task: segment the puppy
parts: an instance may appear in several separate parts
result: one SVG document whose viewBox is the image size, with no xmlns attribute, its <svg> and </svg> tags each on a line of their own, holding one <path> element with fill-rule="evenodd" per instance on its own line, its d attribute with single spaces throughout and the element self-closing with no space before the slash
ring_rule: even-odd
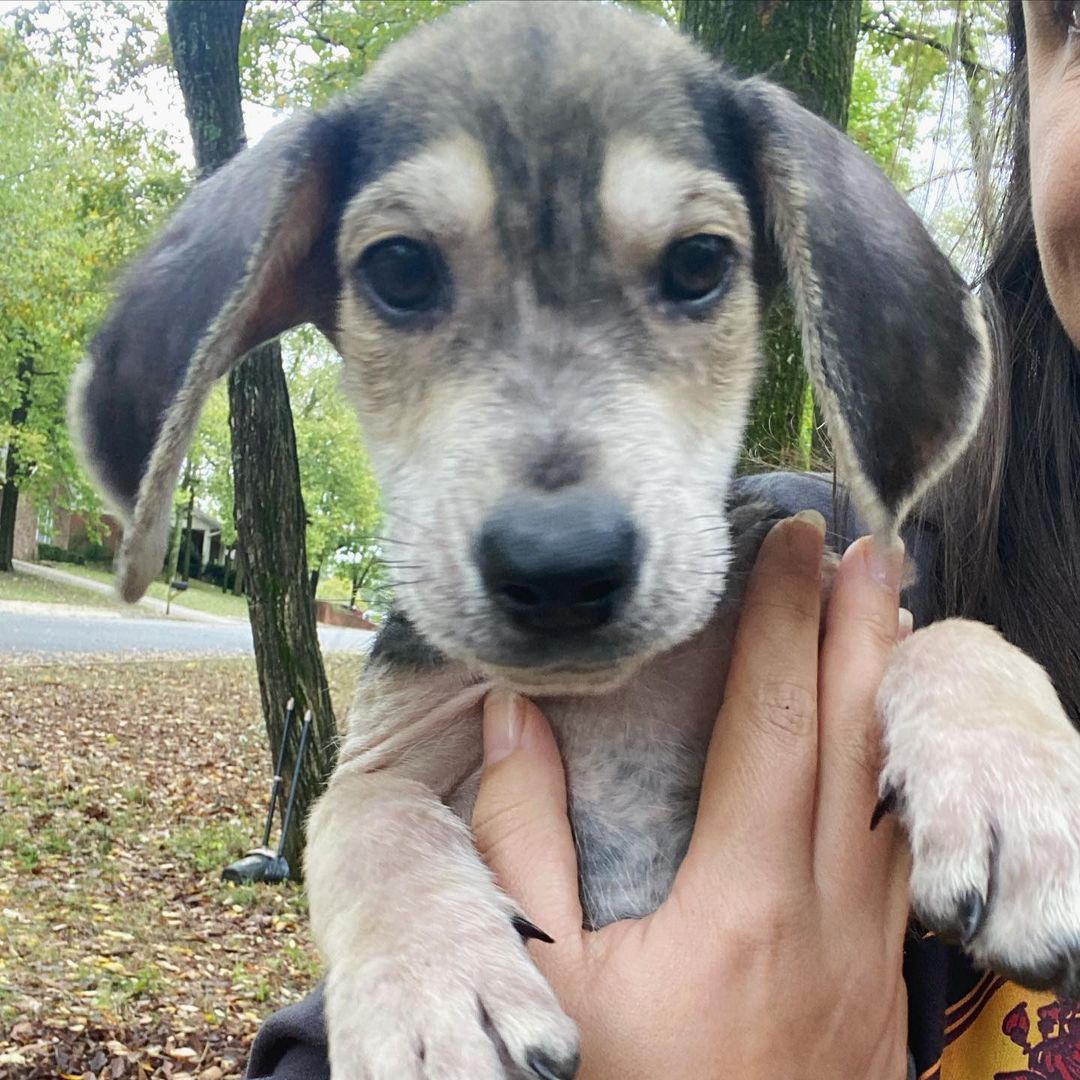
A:
<svg viewBox="0 0 1080 1080">
<path fill-rule="evenodd" d="M 479 702 L 496 683 L 536 696 L 554 725 L 565 758 L 588 924 L 648 914 L 664 899 L 692 828 L 706 742 L 720 703 L 741 575 L 751 563 L 769 511 L 732 495 L 732 476 L 760 359 L 760 310 L 781 281 L 793 292 L 809 368 L 845 480 L 869 526 L 885 538 L 962 449 L 978 421 L 988 384 L 987 333 L 979 306 L 903 200 L 859 149 L 765 80 L 733 78 L 673 31 L 608 5 L 525 2 L 461 8 L 390 49 L 356 92 L 319 113 L 288 121 L 198 187 L 130 274 L 80 373 L 73 406 L 89 466 L 127 522 L 119 579 L 125 597 L 136 598 L 161 567 L 176 476 L 210 384 L 252 346 L 304 320 L 316 323 L 337 347 L 383 488 L 393 556 L 409 564 L 349 715 L 339 766 L 312 818 L 307 869 L 315 934 L 328 963 L 327 1016 L 335 1077 L 572 1076 L 578 1038 L 510 922 L 515 912 L 474 853 L 467 827 L 481 760 Z M 926 925 L 962 940 L 972 958 L 1028 982 L 1080 995 L 1080 752 L 1044 672 L 985 627 L 953 621 L 921 630 L 897 650 L 879 699 L 885 752 L 881 791 L 893 797 L 913 845 L 912 906 Z"/>
</svg>

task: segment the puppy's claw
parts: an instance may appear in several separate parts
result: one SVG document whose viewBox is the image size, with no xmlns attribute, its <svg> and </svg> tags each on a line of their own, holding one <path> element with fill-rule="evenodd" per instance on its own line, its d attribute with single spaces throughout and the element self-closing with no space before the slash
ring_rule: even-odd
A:
<svg viewBox="0 0 1080 1080">
<path fill-rule="evenodd" d="M 960 934 L 961 944 L 966 948 L 976 938 L 984 925 L 988 911 L 988 905 L 981 894 L 975 890 L 971 890 L 961 899 L 959 912 Z"/>
<path fill-rule="evenodd" d="M 876 830 L 883 817 L 896 809 L 898 802 L 898 790 L 889 784 L 883 792 L 873 811 L 870 822 L 870 831 Z"/>
<path fill-rule="evenodd" d="M 978 937 L 985 924 L 996 895 L 999 872 L 999 861 L 1000 845 L 997 829 L 991 824 L 987 863 L 988 873 L 985 896 L 976 889 L 971 889 L 960 901 L 960 935 L 961 945 L 966 948 Z"/>
<path fill-rule="evenodd" d="M 510 922 L 523 940 L 537 940 L 549 944 L 554 944 L 555 940 L 525 917 L 520 915 L 513 915 Z"/>
<path fill-rule="evenodd" d="M 528 1056 L 527 1063 L 530 1069 L 542 1080 L 571 1080 L 576 1075 L 580 1060 L 577 1054 L 564 1062 L 556 1062 L 542 1052 L 534 1052 Z"/>
<path fill-rule="evenodd" d="M 988 854 L 988 875 L 985 897 L 976 890 L 970 890 L 961 901 L 961 944 L 966 948 L 975 940 L 983 928 L 996 895 L 999 870 L 1000 843 L 997 828 L 991 824 Z"/>
</svg>

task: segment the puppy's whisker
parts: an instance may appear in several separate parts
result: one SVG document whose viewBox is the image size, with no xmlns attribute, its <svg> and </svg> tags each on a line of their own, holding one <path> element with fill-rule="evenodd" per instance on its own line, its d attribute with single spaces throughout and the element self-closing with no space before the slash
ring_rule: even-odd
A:
<svg viewBox="0 0 1080 1080">
<path fill-rule="evenodd" d="M 389 520 L 396 523 L 399 522 L 405 525 L 423 532 L 428 531 L 429 527 L 428 523 L 418 521 L 392 508 L 387 511 L 387 516 Z"/>
</svg>

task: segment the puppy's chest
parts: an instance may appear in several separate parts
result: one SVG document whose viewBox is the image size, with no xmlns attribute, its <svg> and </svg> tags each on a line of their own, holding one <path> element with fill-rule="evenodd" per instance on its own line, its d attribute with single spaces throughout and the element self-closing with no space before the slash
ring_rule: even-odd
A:
<svg viewBox="0 0 1080 1080">
<path fill-rule="evenodd" d="M 686 852 L 694 822 L 708 741 L 721 703 L 726 661 L 711 650 L 698 658 L 696 673 L 680 663 L 650 671 L 624 691 L 598 702 L 549 703 L 546 707 L 558 735 L 566 765 L 572 818 L 578 850 L 583 908 L 588 925 L 601 926 L 622 918 L 643 916 L 655 910 L 668 895 L 675 874 Z"/>
<path fill-rule="evenodd" d="M 596 697 L 545 700 L 540 703 L 558 738 L 566 770 L 571 816 L 579 855 L 580 889 L 586 923 L 597 928 L 622 918 L 648 915 L 665 900 L 688 844 L 696 812 L 706 750 L 722 699 L 734 622 L 718 613 L 710 625 L 692 640 L 649 665 L 615 693 Z M 450 802 L 468 817 L 475 791 L 475 778 L 471 778 Z"/>
</svg>

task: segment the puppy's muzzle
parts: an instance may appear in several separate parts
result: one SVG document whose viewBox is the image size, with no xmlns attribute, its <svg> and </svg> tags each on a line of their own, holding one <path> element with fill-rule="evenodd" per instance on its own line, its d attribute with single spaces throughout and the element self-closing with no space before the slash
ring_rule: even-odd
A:
<svg viewBox="0 0 1080 1080">
<path fill-rule="evenodd" d="M 475 558 L 486 589 L 494 605 L 522 632 L 538 634 L 583 635 L 611 623 L 633 590 L 641 561 L 642 540 L 627 510 L 616 497 L 602 490 L 580 486 L 551 493 L 517 493 L 500 500 L 482 527 L 475 548 Z"/>
</svg>

